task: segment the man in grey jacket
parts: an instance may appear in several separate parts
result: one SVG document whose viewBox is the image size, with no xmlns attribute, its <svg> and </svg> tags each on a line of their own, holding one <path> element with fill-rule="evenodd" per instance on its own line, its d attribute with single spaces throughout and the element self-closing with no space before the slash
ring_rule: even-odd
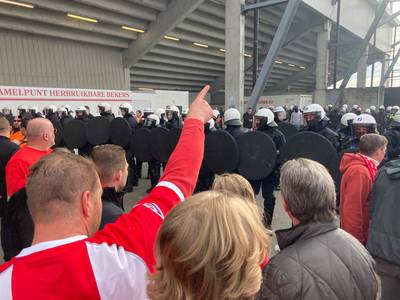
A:
<svg viewBox="0 0 400 300">
<path fill-rule="evenodd" d="M 302 299 L 319 300 L 338 299 L 367 300 L 378 299 L 379 280 L 375 270 L 375 263 L 367 251 L 355 238 L 338 228 L 335 215 L 336 198 L 334 183 L 327 169 L 318 163 L 307 159 L 300 158 L 286 162 L 282 167 L 280 180 L 283 206 L 294 226 L 289 229 L 277 231 L 276 235 L 281 251 L 269 261 L 263 271 L 263 283 L 257 299 Z"/>
</svg>

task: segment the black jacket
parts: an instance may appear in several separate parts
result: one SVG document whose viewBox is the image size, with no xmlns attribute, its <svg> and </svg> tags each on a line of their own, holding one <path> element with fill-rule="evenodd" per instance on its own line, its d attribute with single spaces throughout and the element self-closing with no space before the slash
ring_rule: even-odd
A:
<svg viewBox="0 0 400 300">
<path fill-rule="evenodd" d="M 123 200 L 124 192 L 116 192 L 114 188 L 104 188 L 102 196 L 102 216 L 101 220 L 100 229 L 102 229 L 106 224 L 115 222 L 119 216 L 120 216 L 124 213 L 123 206 Z"/>
<path fill-rule="evenodd" d="M 243 127 L 246 128 L 251 129 L 253 125 L 253 114 L 250 114 L 246 112 L 245 114 L 244 112 L 243 119 Z"/>
<path fill-rule="evenodd" d="M 271 137 L 271 138 L 274 142 L 277 149 L 278 151 L 286 142 L 286 140 L 284 134 L 277 128 L 279 127 L 269 127 L 267 128 L 262 130 L 258 130 L 265 133 Z"/>
<path fill-rule="evenodd" d="M 281 251 L 269 261 L 263 271 L 263 283 L 257 299 L 266 299 L 270 300 L 283 299 L 290 299 L 331 300 L 335 299 L 346 300 L 368 300 L 376 299 L 378 288 L 378 282 L 374 261 L 365 248 L 353 237 L 340 229 L 333 223 L 310 223 L 296 226 L 292 228 L 275 232 Z"/>
<path fill-rule="evenodd" d="M 386 131 L 384 135 L 387 139 L 388 140 L 387 151 L 387 155 L 389 159 L 393 159 L 399 157 L 400 153 L 400 130 L 399 126 L 394 128 Z"/>
<path fill-rule="evenodd" d="M 4 136 L 0 136 L 0 191 L 0 196 L 3 200 L 3 202 L 0 198 L 0 217 L 1 215 L 2 207 L 1 207 L 4 202 L 7 198 L 6 186 L 5 175 L 5 169 L 7 164 L 10 159 L 15 153 L 15 152 L 19 150 L 19 146 L 12 142 L 8 138 Z"/>
<path fill-rule="evenodd" d="M 169 129 L 178 128 L 182 128 L 182 123 L 180 119 L 179 118 L 175 118 L 173 119 L 168 121 L 164 123 L 165 128 Z"/>
<path fill-rule="evenodd" d="M 378 257 L 395 264 L 400 265 L 400 217 L 400 204 L 399 200 L 400 188 L 400 159 L 387 162 L 384 166 L 380 168 L 375 178 L 371 196 L 370 210 L 371 220 L 371 225 L 368 238 L 367 247 L 372 255 Z"/>
<path fill-rule="evenodd" d="M 248 132 L 248 129 L 244 128 L 241 126 L 227 126 L 225 130 L 226 131 L 230 134 L 236 139 L 240 138 L 238 137 L 245 133 Z"/>
<path fill-rule="evenodd" d="M 126 119 L 132 129 L 133 130 L 137 128 L 137 123 L 136 119 L 131 115 L 133 114 L 126 114 L 124 117 L 124 119 Z"/>
<path fill-rule="evenodd" d="M 65 115 L 67 116 L 63 116 L 60 120 L 62 127 L 66 127 L 64 126 L 73 120 L 73 117 L 69 115 Z"/>
<path fill-rule="evenodd" d="M 340 145 L 339 140 L 339 136 L 336 132 L 331 129 L 327 127 L 328 123 L 324 121 L 322 121 L 317 124 L 311 127 L 306 127 L 304 130 L 308 131 L 312 131 L 317 133 L 323 136 L 328 139 L 336 150 L 338 150 Z"/>
<path fill-rule="evenodd" d="M 106 118 L 107 119 L 111 122 L 115 117 L 112 113 L 108 112 L 103 112 L 99 114 L 101 115 L 101 116 Z"/>
</svg>

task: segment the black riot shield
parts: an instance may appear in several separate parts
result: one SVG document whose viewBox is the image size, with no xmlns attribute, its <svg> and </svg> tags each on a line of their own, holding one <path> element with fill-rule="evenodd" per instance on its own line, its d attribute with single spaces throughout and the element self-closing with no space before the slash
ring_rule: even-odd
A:
<svg viewBox="0 0 400 300">
<path fill-rule="evenodd" d="M 133 153 L 137 160 L 144 162 L 147 162 L 152 160 L 153 158 L 151 154 L 150 148 L 150 144 L 151 132 L 149 129 L 145 128 L 141 128 L 137 130 L 133 133 L 133 134 L 130 145 L 130 151 Z"/>
<path fill-rule="evenodd" d="M 238 172 L 248 180 L 259 180 L 266 177 L 271 174 L 275 167 L 277 156 L 277 149 L 272 139 L 267 134 L 257 131 L 255 132 L 248 132 L 240 136 L 237 141 L 239 148 L 239 159 Z"/>
<path fill-rule="evenodd" d="M 297 128 L 293 125 L 289 123 L 285 122 L 282 122 L 278 124 L 278 128 L 284 135 L 287 141 L 291 136 L 292 136 L 298 133 L 298 132 Z"/>
<path fill-rule="evenodd" d="M 118 145 L 122 147 L 125 147 L 129 145 L 131 138 L 132 133 L 132 129 L 127 120 L 121 117 L 118 117 L 113 119 L 110 125 L 110 139 L 113 144 Z"/>
<path fill-rule="evenodd" d="M 208 168 L 216 174 L 221 174 L 226 172 L 230 173 L 236 170 L 238 164 L 239 158 L 239 148 L 235 140 L 228 132 L 224 131 L 214 131 L 207 135 L 205 141 L 204 162 Z"/>
<path fill-rule="evenodd" d="M 167 146 L 167 150 L 168 158 L 172 153 L 176 146 L 179 140 L 182 130 L 181 128 L 174 128 L 170 130 L 168 134 L 166 146 Z"/>
<path fill-rule="evenodd" d="M 86 132 L 86 124 L 83 122 L 79 120 L 72 120 L 72 121 L 66 124 L 63 129 L 63 141 L 67 148 L 71 149 L 80 149 L 86 146 L 88 142 Z"/>
<path fill-rule="evenodd" d="M 110 139 L 110 124 L 111 124 L 110 120 L 104 117 L 100 116 L 92 119 L 88 122 L 87 129 L 87 135 L 88 141 L 90 144 L 95 146 L 108 143 Z"/>
<path fill-rule="evenodd" d="M 326 167 L 329 167 L 330 163 L 335 159 L 336 155 L 336 151 L 332 145 L 330 141 L 323 136 L 314 132 L 307 131 L 298 133 L 287 140 L 287 141 L 280 151 L 281 153 L 281 159 L 284 161 L 290 160 L 296 158 L 307 158 L 316 161 L 320 163 Z"/>
<path fill-rule="evenodd" d="M 167 142 L 169 135 L 169 130 L 165 128 L 161 127 L 158 127 L 151 130 L 150 143 L 150 151 L 153 158 L 160 162 L 165 163 L 168 159 L 170 154 L 167 147 Z"/>
</svg>

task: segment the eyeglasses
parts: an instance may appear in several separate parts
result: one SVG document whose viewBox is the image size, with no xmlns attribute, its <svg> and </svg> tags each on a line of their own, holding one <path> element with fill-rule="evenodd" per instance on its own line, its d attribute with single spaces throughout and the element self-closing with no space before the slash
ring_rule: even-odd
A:
<svg viewBox="0 0 400 300">
<path fill-rule="evenodd" d="M 13 120 L 13 122 L 21 123 L 21 120 Z"/>
</svg>

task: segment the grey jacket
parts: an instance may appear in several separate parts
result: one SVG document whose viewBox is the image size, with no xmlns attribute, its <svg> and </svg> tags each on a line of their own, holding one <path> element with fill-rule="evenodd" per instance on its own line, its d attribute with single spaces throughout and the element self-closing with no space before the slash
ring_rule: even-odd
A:
<svg viewBox="0 0 400 300">
<path fill-rule="evenodd" d="M 400 214 L 400 203 L 399 199 L 400 187 L 400 159 L 387 162 L 384 166 L 380 168 L 376 176 L 372 191 L 370 208 L 371 222 L 370 230 L 367 245 L 368 249 L 372 255 L 383 259 L 391 263 L 400 265 Z"/>
<path fill-rule="evenodd" d="M 266 299 L 270 300 L 281 299 L 302 299 L 319 300 L 328 299 L 359 300 L 377 299 L 379 282 L 376 273 L 374 261 L 365 248 L 354 238 L 339 228 L 333 223 L 310 223 L 296 226 L 292 228 L 276 232 L 278 241 L 281 251 L 269 261 L 263 271 L 263 283 L 257 299 Z"/>
</svg>

